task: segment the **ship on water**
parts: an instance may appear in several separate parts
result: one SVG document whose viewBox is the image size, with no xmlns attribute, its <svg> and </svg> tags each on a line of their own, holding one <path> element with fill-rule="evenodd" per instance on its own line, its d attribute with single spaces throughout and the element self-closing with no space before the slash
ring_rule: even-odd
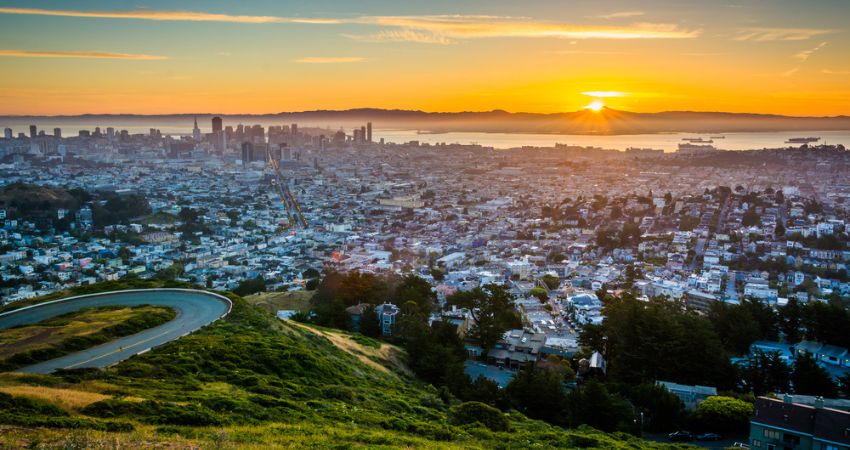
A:
<svg viewBox="0 0 850 450">
<path fill-rule="evenodd" d="M 792 138 L 788 139 L 785 143 L 792 144 L 807 144 L 816 142 L 820 141 L 821 137 L 799 137 L 797 138 Z"/>
<path fill-rule="evenodd" d="M 695 138 L 684 138 L 681 140 L 688 142 L 696 144 L 712 144 L 714 140 L 708 140 L 702 138 L 702 137 L 699 137 Z"/>
</svg>

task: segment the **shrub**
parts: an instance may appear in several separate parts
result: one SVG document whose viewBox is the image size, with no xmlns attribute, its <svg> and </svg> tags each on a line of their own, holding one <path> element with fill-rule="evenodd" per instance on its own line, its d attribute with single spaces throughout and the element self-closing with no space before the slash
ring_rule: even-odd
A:
<svg viewBox="0 0 850 450">
<path fill-rule="evenodd" d="M 500 410 L 479 402 L 466 402 L 459 405 L 454 406 L 449 410 L 450 419 L 453 424 L 460 425 L 470 424 L 478 422 L 492 431 L 509 431 L 509 421 Z"/>
<path fill-rule="evenodd" d="M 720 396 L 714 396 L 707 399 L 700 404 L 697 410 L 697 419 L 702 426 L 707 429 L 722 431 L 744 432 L 749 428 L 749 419 L 753 412 L 753 405 L 747 402 L 730 397 Z"/>
</svg>

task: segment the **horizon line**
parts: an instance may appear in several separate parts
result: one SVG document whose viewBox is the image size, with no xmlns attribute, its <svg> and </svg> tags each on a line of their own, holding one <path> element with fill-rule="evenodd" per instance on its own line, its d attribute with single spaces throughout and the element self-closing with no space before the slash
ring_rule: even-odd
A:
<svg viewBox="0 0 850 450">
<path fill-rule="evenodd" d="M 0 118 L 70 118 L 92 116 L 121 117 L 152 117 L 175 116 L 234 116 L 239 117 L 262 116 L 271 116 L 293 114 L 318 113 L 346 113 L 362 111 L 434 114 L 482 114 L 499 112 L 514 115 L 528 114 L 544 116 L 581 113 L 598 114 L 600 112 L 590 112 L 585 109 L 581 109 L 570 111 L 542 112 L 522 111 L 510 111 L 499 108 L 487 110 L 433 111 L 417 109 L 361 107 L 343 109 L 320 109 L 255 113 L 188 112 L 138 113 L 123 112 L 119 113 L 98 113 L 94 112 L 65 114 L 7 114 L 0 112 Z M 654 114 L 677 113 L 747 115 L 770 116 L 789 118 L 817 118 L 824 119 L 850 117 L 850 112 L 832 115 L 792 115 L 780 113 L 758 112 L 738 112 L 715 110 L 677 110 L 635 111 L 611 108 L 606 105 L 602 111 L 620 112 L 636 114 Z"/>
</svg>

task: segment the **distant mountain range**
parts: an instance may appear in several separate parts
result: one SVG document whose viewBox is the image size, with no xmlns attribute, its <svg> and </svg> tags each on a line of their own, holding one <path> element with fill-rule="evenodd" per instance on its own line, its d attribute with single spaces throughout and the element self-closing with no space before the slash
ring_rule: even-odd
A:
<svg viewBox="0 0 850 450">
<path fill-rule="evenodd" d="M 814 117 L 800 117 L 764 114 L 680 111 L 649 113 L 626 112 L 607 108 L 597 112 L 589 110 L 559 113 L 513 113 L 501 110 L 478 112 L 427 112 L 416 110 L 398 110 L 364 108 L 344 110 L 322 110 L 255 115 L 245 114 L 222 114 L 226 125 L 258 123 L 297 123 L 301 126 L 343 127 L 358 126 L 370 120 L 377 129 L 393 128 L 435 133 L 448 132 L 482 132 L 562 134 L 633 134 L 675 132 L 713 133 L 732 132 L 799 131 L 835 131 L 850 130 L 850 116 Z M 195 114 L 145 115 L 122 114 L 108 115 L 91 114 L 72 116 L 0 116 L 0 126 L 29 123 L 49 122 L 53 124 L 72 123 L 92 123 L 101 126 L 119 126 L 123 124 L 156 127 L 165 124 L 186 123 L 190 129 L 193 118 L 197 117 L 203 129 L 209 127 L 209 119 L 216 114 L 201 113 Z"/>
</svg>

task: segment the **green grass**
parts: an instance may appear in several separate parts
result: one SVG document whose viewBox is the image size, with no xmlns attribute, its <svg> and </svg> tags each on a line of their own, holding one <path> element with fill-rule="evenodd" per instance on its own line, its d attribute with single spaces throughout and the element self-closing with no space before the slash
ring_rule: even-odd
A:
<svg viewBox="0 0 850 450">
<path fill-rule="evenodd" d="M 270 446 L 288 448 L 576 448 L 641 449 L 673 447 L 648 442 L 623 434 L 606 434 L 587 428 L 567 430 L 529 419 L 518 413 L 506 414 L 504 424 L 492 411 L 458 407 L 457 402 L 442 398 L 434 388 L 406 375 L 410 372 L 389 366 L 383 371 L 362 362 L 357 356 L 336 346 L 318 330 L 287 324 L 230 293 L 223 293 L 233 300 L 233 309 L 225 319 L 188 336 L 132 358 L 112 368 L 62 371 L 50 376 L 16 377 L 0 376 L 0 385 L 10 382 L 85 390 L 95 389 L 111 397 L 71 410 L 68 416 L 56 416 L 54 423 L 22 423 L 0 415 L 0 422 L 23 426 L 8 434 L 0 427 L 0 446 L 25 446 L 38 442 L 48 446 L 64 446 L 71 435 L 49 429 L 67 427 L 62 421 L 83 421 L 73 436 L 85 447 L 96 447 L 119 441 L 128 446 L 154 446 L 166 443 L 207 448 L 261 448 Z M 366 348 L 374 340 L 354 335 L 348 338 Z M 21 412 L 18 416 L 36 419 L 40 414 Z M 135 430 L 115 430 L 119 427 L 131 427 Z M 474 418 L 479 413 L 486 425 Z M 33 426 L 49 427 L 34 431 Z"/>
</svg>

